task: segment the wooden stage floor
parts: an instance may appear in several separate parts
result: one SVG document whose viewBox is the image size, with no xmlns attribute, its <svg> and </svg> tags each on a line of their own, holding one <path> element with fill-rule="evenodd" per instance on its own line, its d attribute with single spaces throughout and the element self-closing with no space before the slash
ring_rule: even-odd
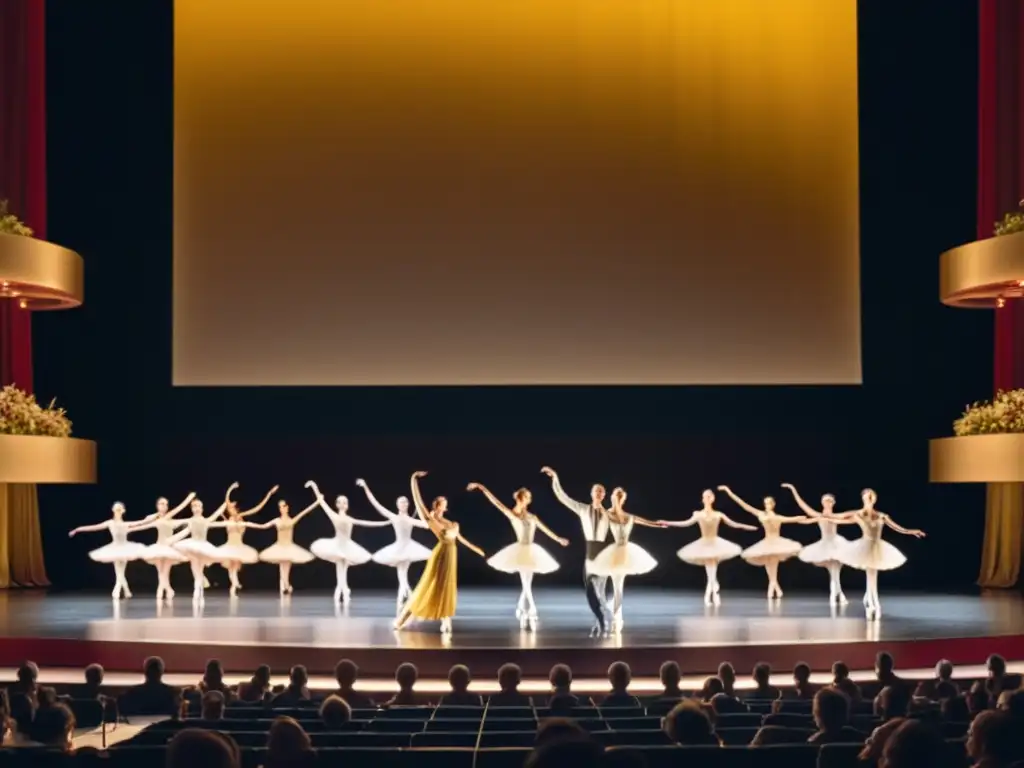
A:
<svg viewBox="0 0 1024 768">
<path fill-rule="evenodd" d="M 624 631 L 617 637 L 589 638 L 592 620 L 581 589 L 547 588 L 535 590 L 541 620 L 537 632 L 520 631 L 514 613 L 518 591 L 510 588 L 469 588 L 461 590 L 451 640 L 440 637 L 435 623 L 396 633 L 391 627 L 396 606 L 394 592 L 356 592 L 348 609 L 335 608 L 328 593 L 302 593 L 283 600 L 267 593 L 244 593 L 236 600 L 214 592 L 198 607 L 183 593 L 162 607 L 146 594 L 116 604 L 110 597 L 79 593 L 0 592 L 0 666 L 11 667 L 27 657 L 46 667 L 80 666 L 97 660 L 112 671 L 136 671 L 147 655 L 160 655 L 177 671 L 200 671 L 208 658 L 222 658 L 235 671 L 268 662 L 277 670 L 302 662 L 317 674 L 329 673 L 339 657 L 353 658 L 367 676 L 389 676 L 400 661 L 415 661 L 424 675 L 437 676 L 459 661 L 490 672 L 508 660 L 521 664 L 528 676 L 544 675 L 553 662 L 568 661 L 580 675 L 600 675 L 610 662 L 622 658 L 632 662 L 635 674 L 653 675 L 662 661 L 675 658 L 689 674 L 712 671 L 721 660 L 730 660 L 742 671 L 763 660 L 782 670 L 804 660 L 820 671 L 839 658 L 854 668 L 871 668 L 875 652 L 884 648 L 895 653 L 901 666 L 926 667 L 943 657 L 962 664 L 980 663 L 992 651 L 1011 659 L 1024 660 L 1024 601 L 1017 592 L 980 595 L 925 594 L 883 594 L 883 619 L 869 623 L 859 602 L 832 611 L 824 594 L 790 594 L 770 605 L 761 593 L 724 593 L 721 607 L 705 608 L 701 593 L 626 586 Z"/>
</svg>

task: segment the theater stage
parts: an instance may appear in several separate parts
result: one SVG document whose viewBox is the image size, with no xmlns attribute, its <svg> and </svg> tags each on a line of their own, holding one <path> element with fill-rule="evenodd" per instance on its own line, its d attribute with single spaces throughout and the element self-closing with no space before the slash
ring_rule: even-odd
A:
<svg viewBox="0 0 1024 768">
<path fill-rule="evenodd" d="M 742 673 L 764 660 L 780 672 L 803 660 L 822 672 L 838 658 L 854 669 L 870 669 L 877 650 L 893 651 L 901 668 L 932 666 L 941 657 L 959 664 L 979 664 L 988 653 L 999 653 L 1012 660 L 1024 660 L 1024 601 L 1018 593 L 959 595 L 931 593 L 882 594 L 884 615 L 879 622 L 867 622 L 857 594 L 846 609 L 830 610 L 826 594 L 790 594 L 770 606 L 761 593 L 725 592 L 720 608 L 705 608 L 701 593 L 626 586 L 625 628 L 620 637 L 589 638 L 592 620 L 581 589 L 543 588 L 535 591 L 541 622 L 536 632 L 520 631 L 514 613 L 519 590 L 508 588 L 468 588 L 461 591 L 451 641 L 441 638 L 434 623 L 396 634 L 391 627 L 395 609 L 394 592 L 356 592 L 348 610 L 333 607 L 329 593 L 302 593 L 283 600 L 267 593 L 244 593 L 235 601 L 218 592 L 209 593 L 203 606 L 194 606 L 190 595 L 179 593 L 172 605 L 159 606 L 149 594 L 116 603 L 108 596 L 82 593 L 0 592 L 0 667 L 11 667 L 28 658 L 45 667 L 78 667 L 97 661 L 111 672 L 137 672 L 146 656 L 160 655 L 175 672 L 199 672 L 209 658 L 220 658 L 236 674 L 268 662 L 279 673 L 292 664 L 304 663 L 313 674 L 329 674 L 340 657 L 355 659 L 366 677 L 390 677 L 399 662 L 414 661 L 424 677 L 442 677 L 453 663 L 466 663 L 482 677 L 510 660 L 522 665 L 526 677 L 545 676 L 552 663 L 567 661 L 578 676 L 599 677 L 613 660 L 626 659 L 637 676 L 654 674 L 663 660 L 676 659 L 688 674 L 711 672 L 721 660 L 730 660 Z"/>
</svg>

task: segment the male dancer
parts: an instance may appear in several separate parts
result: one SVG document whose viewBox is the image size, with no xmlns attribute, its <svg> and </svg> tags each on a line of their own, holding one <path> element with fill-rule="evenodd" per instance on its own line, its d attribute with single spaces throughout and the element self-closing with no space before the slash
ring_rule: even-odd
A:
<svg viewBox="0 0 1024 768">
<path fill-rule="evenodd" d="M 603 504 L 606 494 L 604 486 L 596 483 L 591 490 L 591 503 L 580 502 L 570 498 L 562 488 L 557 474 L 552 468 L 544 466 L 541 471 L 552 479 L 553 492 L 562 504 L 579 516 L 586 544 L 586 557 L 584 573 L 587 598 L 590 607 L 596 618 L 596 623 L 591 632 L 591 636 L 607 633 L 608 622 L 606 616 L 609 611 L 607 604 L 607 587 L 608 577 L 591 574 L 590 569 L 592 562 L 604 548 L 609 530 L 609 523 Z"/>
</svg>

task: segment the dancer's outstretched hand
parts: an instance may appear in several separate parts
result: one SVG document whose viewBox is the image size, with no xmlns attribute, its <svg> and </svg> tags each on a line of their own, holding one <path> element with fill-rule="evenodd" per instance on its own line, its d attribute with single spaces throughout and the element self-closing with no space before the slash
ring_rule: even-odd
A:
<svg viewBox="0 0 1024 768">
<path fill-rule="evenodd" d="M 717 485 L 717 490 L 728 493 L 732 490 L 727 486 L 725 485 L 719 485 L 718 487 Z"/>
<path fill-rule="evenodd" d="M 915 530 L 911 532 L 911 535 L 917 538 L 924 538 L 928 535 L 924 531 L 920 530 Z"/>
<path fill-rule="evenodd" d="M 566 547 L 568 546 L 570 542 L 567 538 L 561 538 L 557 540 L 559 541 L 558 542 L 561 546 Z"/>
<path fill-rule="evenodd" d="M 425 476 L 428 474 L 427 471 L 423 471 L 421 470 L 413 473 L 412 477 L 415 478 L 420 478 Z"/>
<path fill-rule="evenodd" d="M 365 488 L 366 487 L 366 483 L 364 479 L 360 478 L 359 478 L 357 479 L 356 479 L 355 483 L 357 487 Z"/>
<path fill-rule="evenodd" d="M 541 470 L 541 473 L 546 475 L 552 478 L 554 478 L 556 474 L 552 468 L 548 466 L 544 466 Z"/>
<path fill-rule="evenodd" d="M 480 490 L 481 488 L 480 483 L 472 482 L 467 485 L 466 490 L 471 491 Z"/>
<path fill-rule="evenodd" d="M 790 483 L 785 482 L 781 484 L 781 487 L 792 491 L 796 489 L 794 485 Z"/>
</svg>

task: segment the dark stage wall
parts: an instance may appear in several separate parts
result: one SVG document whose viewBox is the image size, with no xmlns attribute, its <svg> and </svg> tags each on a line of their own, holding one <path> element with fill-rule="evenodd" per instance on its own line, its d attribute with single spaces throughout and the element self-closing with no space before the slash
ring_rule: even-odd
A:
<svg viewBox="0 0 1024 768">
<path fill-rule="evenodd" d="M 943 309 L 937 299 L 937 254 L 974 236 L 977 15 L 971 3 L 862 3 L 859 12 L 864 386 L 860 387 L 748 387 L 509 389 L 175 389 L 171 388 L 171 276 L 172 16 L 170 3 L 117 2 L 86 6 L 73 0 L 48 0 L 50 236 L 86 257 L 87 300 L 83 310 L 35 317 L 38 392 L 58 396 L 71 412 L 78 433 L 99 440 L 101 483 L 95 488 L 41 488 L 41 503 L 49 572 L 58 587 L 109 587 L 110 573 L 86 559 L 99 538 L 65 538 L 70 527 L 103 518 L 114 499 L 124 499 L 135 517 L 149 512 L 156 495 L 179 497 L 194 487 L 210 504 L 233 479 L 244 484 L 238 499 L 253 503 L 275 482 L 295 507 L 308 497 L 301 484 L 314 477 L 329 496 L 346 492 L 359 516 L 373 516 L 352 483 L 363 475 L 382 501 L 406 493 L 409 472 L 426 468 L 425 495 L 447 494 L 468 535 L 491 552 L 512 539 L 500 514 L 462 490 L 469 480 L 481 481 L 506 498 L 521 484 L 535 489 L 536 507 L 559 533 L 575 536 L 574 521 L 552 499 L 538 470 L 546 462 L 560 469 L 567 487 L 582 496 L 593 481 L 625 485 L 637 514 L 678 518 L 697 505 L 701 488 L 726 482 L 752 502 L 771 492 L 792 512 L 777 484 L 791 480 L 811 499 L 830 490 L 851 507 L 865 484 L 878 489 L 881 509 L 932 534 L 922 542 L 899 537 L 911 564 L 884 580 L 885 587 L 970 586 L 976 576 L 984 509 L 982 488 L 933 488 L 927 484 L 926 439 L 946 432 L 964 404 L 991 391 L 991 315 Z M 664 562 L 647 583 L 699 584 L 703 574 L 676 561 L 674 551 L 696 533 L 641 531 L 635 536 Z M 761 587 L 763 573 L 735 563 L 723 570 L 723 585 Z M 783 586 L 824 586 L 822 573 L 796 565 L 783 571 Z M 298 587 L 332 584 L 331 570 L 320 562 L 294 574 Z M 353 572 L 352 585 L 393 584 L 389 570 L 370 565 Z M 580 551 L 571 547 L 553 582 L 579 581 Z M 465 553 L 463 576 L 472 581 L 503 579 Z M 327 533 L 327 521 L 318 514 L 299 530 L 300 544 Z M 260 566 L 243 576 L 248 587 L 276 585 L 273 569 Z M 387 529 L 358 535 L 371 549 L 389 540 Z M 153 574 L 140 565 L 131 574 L 141 589 Z M 282 296 L 280 312 L 291 312 L 302 296 Z M 742 519 L 744 514 L 723 499 L 721 509 Z M 812 530 L 793 533 L 810 542 Z"/>
</svg>

